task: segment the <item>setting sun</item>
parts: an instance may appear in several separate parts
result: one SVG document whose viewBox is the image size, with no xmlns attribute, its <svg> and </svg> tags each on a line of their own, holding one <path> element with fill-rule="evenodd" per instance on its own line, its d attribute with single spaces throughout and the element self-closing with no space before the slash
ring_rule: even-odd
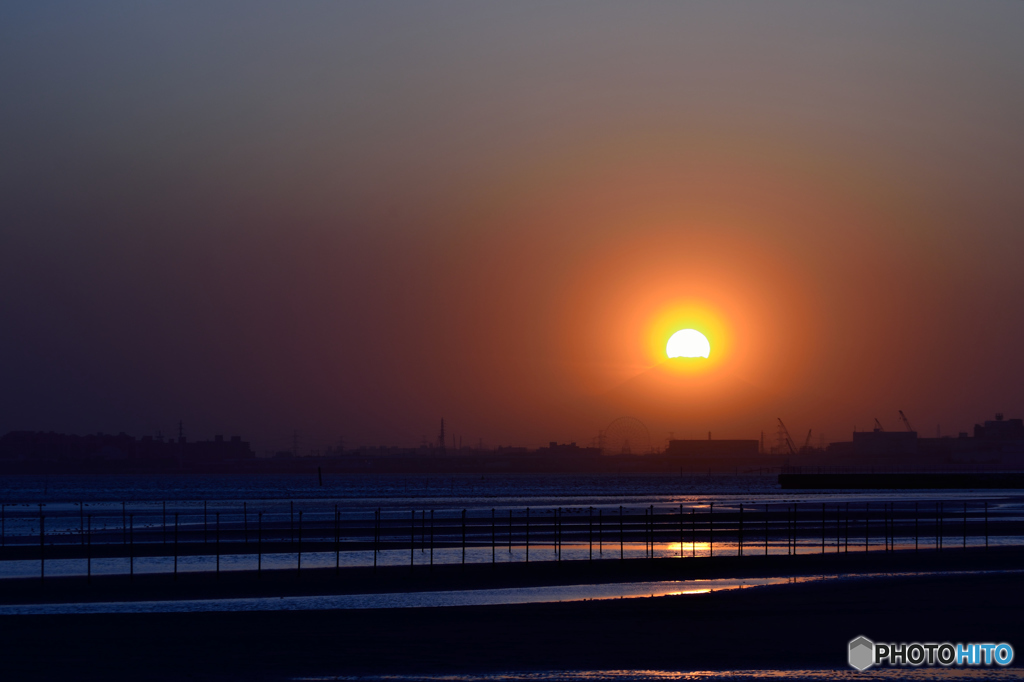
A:
<svg viewBox="0 0 1024 682">
<path fill-rule="evenodd" d="M 702 357 L 708 359 L 710 352 L 710 343 L 705 335 L 694 329 L 685 329 L 675 332 L 669 339 L 666 346 L 666 353 L 669 358 L 675 358 L 679 357 L 690 358 Z"/>
</svg>

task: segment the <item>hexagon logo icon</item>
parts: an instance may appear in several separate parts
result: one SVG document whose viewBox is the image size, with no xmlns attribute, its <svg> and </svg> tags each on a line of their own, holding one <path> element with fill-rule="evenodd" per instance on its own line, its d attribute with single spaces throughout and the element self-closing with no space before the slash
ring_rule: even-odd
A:
<svg viewBox="0 0 1024 682">
<path fill-rule="evenodd" d="M 863 636 L 859 637 L 849 642 L 848 657 L 848 661 L 851 666 L 859 671 L 863 671 L 873 664 L 874 650 L 874 643 Z"/>
</svg>

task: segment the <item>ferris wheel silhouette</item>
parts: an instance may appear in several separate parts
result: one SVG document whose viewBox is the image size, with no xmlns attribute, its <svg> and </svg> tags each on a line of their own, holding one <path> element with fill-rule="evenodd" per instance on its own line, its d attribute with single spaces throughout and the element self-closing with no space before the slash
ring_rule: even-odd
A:
<svg viewBox="0 0 1024 682">
<path fill-rule="evenodd" d="M 599 435 L 599 446 L 603 454 L 607 455 L 630 454 L 648 454 L 651 450 L 651 441 L 648 429 L 640 420 L 633 417 L 624 416 L 613 420 Z"/>
</svg>

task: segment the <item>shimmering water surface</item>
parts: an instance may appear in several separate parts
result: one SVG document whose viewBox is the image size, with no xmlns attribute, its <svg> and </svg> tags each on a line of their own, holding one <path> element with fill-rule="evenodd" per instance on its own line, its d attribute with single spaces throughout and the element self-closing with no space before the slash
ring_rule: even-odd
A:
<svg viewBox="0 0 1024 682">
<path fill-rule="evenodd" d="M 881 577 L 919 577 L 940 575 L 934 572 L 908 573 L 830 574 L 825 575 L 755 578 L 632 582 L 466 590 L 274 597 L 106 602 L 49 604 L 0 605 L 0 615 L 39 615 L 117 613 L 183 613 L 261 611 L 298 611 L 352 609 L 392 609 L 545 603 L 684 595 L 767 586 L 838 580 L 868 580 Z M 941 575 L 979 575 L 987 573 L 1024 573 L 1016 571 L 968 572 L 945 572 Z"/>
<path fill-rule="evenodd" d="M 1004 535 L 992 524 L 1024 522 L 1024 495 L 1017 491 L 782 491 L 773 475 L 754 473 L 743 475 L 650 474 L 518 475 L 327 475 L 320 486 L 316 475 L 9 476 L 0 478 L 0 546 L 39 546 L 40 517 L 45 517 L 45 545 L 85 544 L 86 527 L 91 542 L 119 549 L 122 555 L 91 559 L 49 556 L 46 575 L 165 573 L 174 570 L 173 537 L 193 546 L 176 561 L 181 572 L 216 570 L 215 541 L 221 540 L 219 570 L 249 570 L 257 567 L 256 538 L 260 533 L 263 569 L 297 568 L 297 536 L 322 543 L 302 553 L 302 567 L 446 563 L 525 562 L 525 514 L 531 514 L 530 560 L 609 558 L 701 556 L 739 553 L 736 512 L 746 509 L 745 552 L 787 555 L 791 550 L 791 535 L 798 553 L 825 551 L 859 551 L 867 540 L 879 547 L 887 531 L 895 548 L 914 548 L 915 536 L 925 549 L 942 539 L 947 547 L 1013 544 L 1024 541 L 1019 529 Z M 0 578 L 38 576 L 42 566 L 22 553 L 0 561 Z M 642 541 L 648 508 L 659 515 L 659 535 L 652 544 Z M 129 545 L 161 545 L 160 556 L 128 558 Z M 894 504 L 904 516 L 893 530 L 883 531 L 883 510 Z M 712 507 L 720 519 L 732 515 L 732 527 L 725 523 L 713 533 L 701 527 Z M 379 508 L 384 540 L 375 556 L 369 545 Z M 463 558 L 460 527 L 463 512 L 470 523 L 470 538 Z M 341 528 L 338 551 L 321 551 L 334 537 L 335 513 Z M 619 514 L 630 516 L 620 543 Z M 793 508 L 801 509 L 792 531 L 788 515 Z M 694 511 L 699 520 L 692 530 L 686 528 Z M 554 528 L 556 509 L 560 525 L 556 547 Z M 507 532 L 510 515 L 515 517 L 516 530 Z M 760 520 L 771 517 L 770 534 Z M 907 514 L 921 516 L 920 525 Z M 492 533 L 498 550 L 491 551 Z"/>
<path fill-rule="evenodd" d="M 471 590 L 285 597 L 117 602 L 72 604 L 0 605 L 0 615 L 108 613 L 176 613 L 262 611 L 303 611 L 312 610 L 406 608 L 501 605 L 613 599 L 706 593 L 715 590 L 729 590 L 763 585 L 803 582 L 820 578 L 758 578 L 685 581 L 666 581 Z"/>
</svg>

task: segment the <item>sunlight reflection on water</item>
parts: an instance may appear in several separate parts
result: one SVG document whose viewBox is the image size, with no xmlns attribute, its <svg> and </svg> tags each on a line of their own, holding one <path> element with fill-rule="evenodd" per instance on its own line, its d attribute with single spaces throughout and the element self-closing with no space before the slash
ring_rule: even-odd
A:
<svg viewBox="0 0 1024 682">
<path fill-rule="evenodd" d="M 0 606 L 0 615 L 38 615 L 116 613 L 187 613 L 210 612 L 330 610 L 337 609 L 423 608 L 434 607 L 502 605 L 665 596 L 706 593 L 715 590 L 741 589 L 756 586 L 803 582 L 819 579 L 806 577 L 764 578 L 642 582 L 446 591 L 401 592 L 395 593 L 212 599 L 9 605 Z"/>
</svg>

